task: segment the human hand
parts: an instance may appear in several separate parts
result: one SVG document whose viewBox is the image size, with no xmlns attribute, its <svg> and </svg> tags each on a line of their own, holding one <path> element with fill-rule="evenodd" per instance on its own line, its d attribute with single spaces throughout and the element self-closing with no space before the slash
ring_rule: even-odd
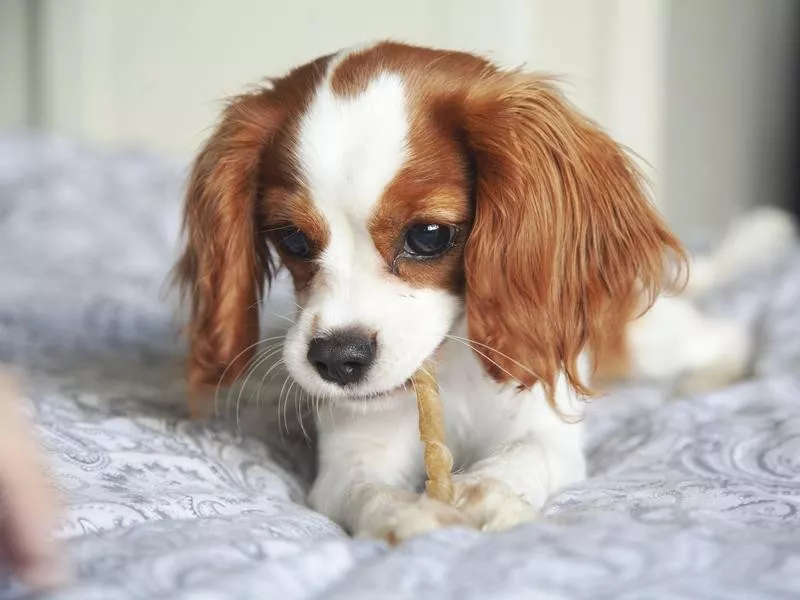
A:
<svg viewBox="0 0 800 600">
<path fill-rule="evenodd" d="M 56 495 L 42 462 L 42 458 L 29 424 L 20 410 L 21 393 L 16 379 L 9 374 L 0 371 L 0 561 L 8 564 L 16 576 L 27 585 L 36 589 L 44 589 L 56 586 L 66 579 L 64 564 L 51 534 L 58 513 Z"/>
</svg>

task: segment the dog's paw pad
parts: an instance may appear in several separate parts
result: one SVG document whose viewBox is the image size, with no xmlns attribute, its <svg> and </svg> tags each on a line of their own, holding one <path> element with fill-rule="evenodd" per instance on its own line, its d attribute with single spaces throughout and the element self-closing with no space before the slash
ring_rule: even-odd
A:
<svg viewBox="0 0 800 600">
<path fill-rule="evenodd" d="M 467 527 L 471 526 L 465 514 L 453 506 L 422 496 L 418 501 L 401 507 L 392 513 L 383 523 L 363 533 L 365 537 L 383 539 L 393 545 L 398 544 L 431 531 L 448 527 Z"/>
<path fill-rule="evenodd" d="M 470 522 L 483 531 L 497 531 L 509 529 L 520 524 L 534 520 L 538 512 L 507 485 L 497 480 L 488 478 L 472 479 L 467 478 L 455 483 L 455 505 L 465 516 Z"/>
</svg>

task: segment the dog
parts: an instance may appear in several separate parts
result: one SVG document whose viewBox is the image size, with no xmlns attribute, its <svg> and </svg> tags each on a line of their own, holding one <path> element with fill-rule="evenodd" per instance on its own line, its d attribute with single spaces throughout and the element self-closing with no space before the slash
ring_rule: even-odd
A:
<svg viewBox="0 0 800 600">
<path fill-rule="evenodd" d="M 686 253 L 649 201 L 641 175 L 627 153 L 598 126 L 571 106 L 549 78 L 516 70 L 504 70 L 473 54 L 382 42 L 321 57 L 232 100 L 193 165 L 185 203 L 185 246 L 175 272 L 191 302 L 188 379 L 194 403 L 202 402 L 206 390 L 236 381 L 256 354 L 260 329 L 259 310 L 268 286 L 280 266 L 290 271 L 298 307 L 297 319 L 286 335 L 283 357 L 288 373 L 306 392 L 330 405 L 317 415 L 319 472 L 308 497 L 311 505 L 357 536 L 402 540 L 445 526 L 467 524 L 489 531 L 506 529 L 534 518 L 553 492 L 584 479 L 583 400 L 597 393 L 591 379 L 713 372 L 715 385 L 739 376 L 748 350 L 739 328 L 709 326 L 685 301 L 659 296 L 685 282 Z M 436 361 L 449 443 L 456 459 L 456 508 L 419 495 L 424 473 L 411 376 L 429 357 Z M 732 347 L 741 348 L 733 368 L 718 374 L 716 361 Z M 675 329 L 674 322 L 649 319 L 650 313 L 671 314 L 685 327 Z M 714 351 L 682 353 L 700 342 Z"/>
</svg>

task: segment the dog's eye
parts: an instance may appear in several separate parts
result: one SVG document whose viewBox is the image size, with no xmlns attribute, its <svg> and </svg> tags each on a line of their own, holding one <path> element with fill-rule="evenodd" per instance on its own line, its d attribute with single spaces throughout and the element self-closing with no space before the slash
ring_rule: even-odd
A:
<svg viewBox="0 0 800 600">
<path fill-rule="evenodd" d="M 292 256 L 303 258 L 310 256 L 311 252 L 311 245 L 306 235 L 301 231 L 295 227 L 287 227 L 278 233 L 278 244 L 284 252 Z"/>
<path fill-rule="evenodd" d="M 431 224 L 418 224 L 410 226 L 406 233 L 404 250 L 406 254 L 419 257 L 433 257 L 441 254 L 450 248 L 456 232 L 455 228 L 443 225 Z"/>
</svg>

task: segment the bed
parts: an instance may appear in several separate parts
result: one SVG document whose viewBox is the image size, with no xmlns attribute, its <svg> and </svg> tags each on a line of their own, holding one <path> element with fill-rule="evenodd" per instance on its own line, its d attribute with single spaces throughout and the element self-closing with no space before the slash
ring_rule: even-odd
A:
<svg viewBox="0 0 800 600">
<path fill-rule="evenodd" d="M 313 471 L 313 433 L 302 426 L 305 414 L 275 403 L 282 378 L 253 391 L 259 377 L 220 399 L 218 418 L 205 422 L 187 421 L 183 392 L 179 312 L 165 280 L 176 251 L 181 191 L 187 166 L 137 151 L 100 152 L 66 139 L 8 135 L 0 137 L 0 361 L 25 366 L 30 408 L 67 506 L 59 531 L 78 573 L 74 585 L 49 596 L 60 600 L 213 599 L 549 598 L 630 598 L 800 598 L 800 251 L 794 250 L 777 264 L 749 275 L 702 301 L 711 313 L 739 315 L 757 330 L 760 347 L 751 378 L 715 393 L 680 397 L 671 388 L 629 383 L 593 404 L 588 418 L 590 479 L 553 497 L 540 521 L 494 536 L 466 530 L 442 530 L 393 550 L 380 543 L 348 538 L 335 524 L 303 505 Z M 284 280 L 265 309 L 272 335 L 279 335 L 292 308 Z M 25 597 L 6 574 L 0 574 L 0 598 Z"/>
</svg>

